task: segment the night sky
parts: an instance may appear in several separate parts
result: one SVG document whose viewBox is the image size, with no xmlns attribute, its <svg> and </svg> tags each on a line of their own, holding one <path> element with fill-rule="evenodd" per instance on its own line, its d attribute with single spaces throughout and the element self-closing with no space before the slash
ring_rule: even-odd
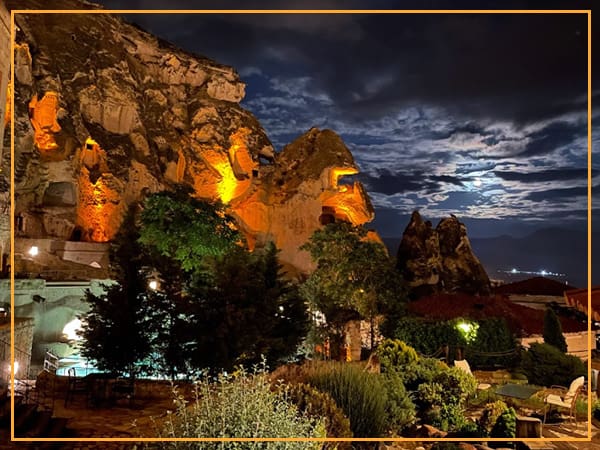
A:
<svg viewBox="0 0 600 450">
<path fill-rule="evenodd" d="M 587 232 L 587 16 L 582 14 L 478 14 L 210 15 L 128 15 L 127 19 L 189 51 L 203 55 L 236 68 L 247 87 L 243 106 L 257 115 L 277 150 L 314 126 L 335 130 L 350 148 L 362 172 L 357 178 L 364 183 L 377 211 L 372 225 L 383 237 L 400 236 L 413 209 L 436 223 L 437 219 L 453 213 L 466 223 L 471 238 L 502 235 L 522 236 L 541 228 L 558 227 Z M 378 1 L 363 3 L 307 2 L 264 4 L 205 3 L 180 0 L 102 0 L 106 8 L 227 8 L 232 7 L 317 8 L 407 8 L 450 7 L 430 1 L 394 4 Z M 504 1 L 498 8 L 528 7 L 520 2 Z M 593 186 L 597 184 L 600 164 L 593 162 Z M 481 7 L 481 2 L 462 3 L 451 7 Z M 557 8 L 556 1 L 532 6 Z M 599 140 L 596 127 L 594 144 Z"/>
</svg>

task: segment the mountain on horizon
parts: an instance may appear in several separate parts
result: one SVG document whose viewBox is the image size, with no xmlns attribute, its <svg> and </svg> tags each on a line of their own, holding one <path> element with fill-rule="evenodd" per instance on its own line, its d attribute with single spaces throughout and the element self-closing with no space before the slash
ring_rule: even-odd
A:
<svg viewBox="0 0 600 450">
<path fill-rule="evenodd" d="M 508 279 L 506 272 L 514 268 L 523 271 L 534 272 L 544 270 L 565 275 L 555 279 L 577 287 L 587 287 L 587 234 L 572 230 L 555 227 L 539 229 L 524 237 L 513 237 L 505 234 L 488 238 L 476 238 L 470 239 L 471 245 L 475 254 L 482 263 L 491 279 Z M 383 241 L 392 256 L 396 257 L 401 237 L 383 237 Z M 592 285 L 600 284 L 600 268 L 592 264 Z M 600 245 L 600 232 L 592 232 L 592 243 L 596 246 Z M 510 280 L 515 281 L 511 276 Z"/>
</svg>

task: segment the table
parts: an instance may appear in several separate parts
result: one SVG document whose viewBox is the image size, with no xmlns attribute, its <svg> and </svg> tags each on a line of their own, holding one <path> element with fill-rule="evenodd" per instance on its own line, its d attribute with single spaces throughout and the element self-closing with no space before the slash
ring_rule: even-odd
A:
<svg viewBox="0 0 600 450">
<path fill-rule="evenodd" d="M 496 389 L 495 393 L 502 396 L 520 399 L 527 399 L 540 390 L 539 388 L 531 386 L 518 384 L 505 384 Z"/>
</svg>

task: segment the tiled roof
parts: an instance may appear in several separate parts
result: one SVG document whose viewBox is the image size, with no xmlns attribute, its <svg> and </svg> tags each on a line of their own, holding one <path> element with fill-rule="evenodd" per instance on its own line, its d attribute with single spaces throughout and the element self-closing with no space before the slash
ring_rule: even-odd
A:
<svg viewBox="0 0 600 450">
<path fill-rule="evenodd" d="M 408 304 L 409 311 L 418 315 L 437 320 L 447 320 L 460 317 L 475 319 L 481 319 L 495 317 L 505 318 L 510 329 L 519 336 L 525 336 L 537 334 L 542 334 L 544 311 L 527 307 L 514 303 L 504 296 L 498 295 L 491 297 L 479 297 L 462 294 L 450 295 L 442 294 L 423 298 Z M 582 323 L 570 318 L 560 317 L 563 332 L 574 332 L 587 330 L 587 323 Z"/>
<path fill-rule="evenodd" d="M 588 288 L 582 289 L 574 289 L 566 291 L 564 294 L 567 304 L 587 313 L 588 303 Z M 595 318 L 593 319 L 597 321 L 600 314 L 600 285 L 592 288 L 591 293 L 591 303 Z"/>
<path fill-rule="evenodd" d="M 544 295 L 553 296 L 563 296 L 565 291 L 573 289 L 573 286 L 545 277 L 540 276 L 512 283 L 499 286 L 495 289 L 496 294 L 501 294 Z"/>
</svg>

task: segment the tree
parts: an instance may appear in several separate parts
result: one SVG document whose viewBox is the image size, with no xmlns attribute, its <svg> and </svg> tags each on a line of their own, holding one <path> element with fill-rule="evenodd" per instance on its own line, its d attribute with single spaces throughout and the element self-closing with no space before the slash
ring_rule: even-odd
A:
<svg viewBox="0 0 600 450">
<path fill-rule="evenodd" d="M 151 353 L 152 345 L 151 325 L 153 313 L 146 290 L 147 281 L 142 268 L 143 259 L 142 250 L 137 242 L 138 235 L 134 223 L 134 213 L 131 209 L 124 221 L 120 231 L 117 235 L 111 248 L 110 260 L 117 284 L 106 285 L 104 293 L 96 295 L 87 290 L 84 299 L 90 306 L 89 312 L 82 316 L 82 328 L 79 333 L 82 338 L 81 353 L 85 358 L 96 361 L 98 368 L 112 372 L 127 373 L 133 378 L 141 372 L 146 372 L 151 369 L 145 362 Z"/>
<path fill-rule="evenodd" d="M 182 269 L 187 272 L 191 272 L 203 270 L 210 259 L 222 256 L 240 244 L 243 240 L 235 225 L 233 218 L 226 214 L 223 205 L 201 201 L 191 196 L 191 188 L 179 184 L 173 192 L 165 191 L 148 196 L 144 203 L 144 209 L 141 215 L 142 226 L 140 233 L 139 242 L 158 254 L 171 258 L 179 263 Z"/>
<path fill-rule="evenodd" d="M 566 340 L 563 334 L 560 320 L 552 308 L 547 308 L 544 315 L 543 334 L 544 342 L 555 347 L 564 353 L 567 353 L 567 347 Z"/>
<path fill-rule="evenodd" d="M 271 244 L 264 251 L 251 253 L 240 247 L 219 259 L 219 270 L 211 274 L 210 278 L 202 279 L 189 291 L 197 305 L 193 320 L 197 339 L 192 356 L 194 367 L 228 370 L 239 364 L 248 365 L 259 363 L 263 355 L 269 364 L 281 361 L 293 354 L 306 332 L 308 320 L 306 308 L 295 287 L 282 279 L 277 262 L 275 246 Z"/>
<path fill-rule="evenodd" d="M 401 279 L 392 260 L 382 244 L 367 239 L 367 232 L 364 228 L 345 223 L 333 223 L 315 232 L 307 243 L 300 248 L 308 251 L 317 267 L 304 284 L 303 291 L 312 307 L 325 315 L 330 338 L 340 343 L 343 327 L 348 320 L 357 319 L 368 319 L 371 325 L 371 347 L 373 347 L 374 318 L 379 314 L 395 308 L 402 299 L 398 299 L 398 292 L 403 292 Z"/>
</svg>

